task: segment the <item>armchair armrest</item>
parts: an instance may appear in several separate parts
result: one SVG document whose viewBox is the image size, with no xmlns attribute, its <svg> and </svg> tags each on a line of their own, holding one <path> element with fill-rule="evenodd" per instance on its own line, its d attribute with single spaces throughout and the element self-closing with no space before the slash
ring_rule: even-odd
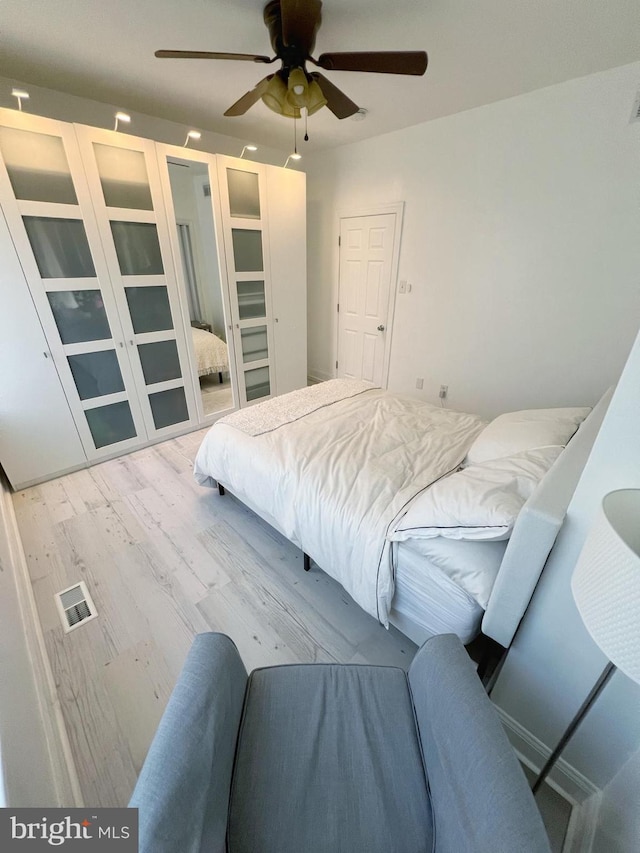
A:
<svg viewBox="0 0 640 853">
<path fill-rule="evenodd" d="M 490 849 L 493 853 L 549 853 L 550 848 L 541 818 L 523 772 L 496 713 L 461 643 L 455 635 L 437 635 L 426 641 L 415 656 L 408 674 L 430 791 L 434 819 L 435 853 L 484 853 Z"/>
<path fill-rule="evenodd" d="M 247 680 L 247 674 L 236 647 L 229 638 L 222 634 L 206 633 L 196 636 L 148 753 L 129 805 L 139 809 L 139 849 L 141 853 L 198 853 L 202 850 L 212 853 L 224 853 L 229 796 L 235 751 Z"/>
</svg>

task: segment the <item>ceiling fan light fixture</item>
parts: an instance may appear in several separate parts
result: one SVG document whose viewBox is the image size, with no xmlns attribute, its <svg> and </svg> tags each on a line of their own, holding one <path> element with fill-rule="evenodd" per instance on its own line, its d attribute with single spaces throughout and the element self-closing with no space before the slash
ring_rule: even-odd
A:
<svg viewBox="0 0 640 853">
<path fill-rule="evenodd" d="M 287 84 L 287 92 L 286 99 L 290 106 L 301 108 L 306 107 L 308 84 L 307 76 L 302 68 L 298 67 L 292 69 L 289 73 Z"/>
<path fill-rule="evenodd" d="M 266 86 L 266 90 L 262 96 L 262 100 L 268 108 L 280 115 L 292 118 L 300 118 L 300 107 L 290 103 L 287 98 L 288 92 L 287 86 L 279 73 L 275 73 Z"/>
<path fill-rule="evenodd" d="M 327 105 L 327 100 L 322 91 L 319 85 L 315 80 L 311 80 L 308 86 L 305 106 L 307 110 L 307 114 L 311 116 L 323 107 Z"/>
</svg>

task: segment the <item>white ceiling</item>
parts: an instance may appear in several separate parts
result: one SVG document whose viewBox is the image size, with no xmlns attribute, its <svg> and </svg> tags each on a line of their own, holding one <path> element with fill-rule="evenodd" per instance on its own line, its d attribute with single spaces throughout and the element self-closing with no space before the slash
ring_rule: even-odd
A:
<svg viewBox="0 0 640 853">
<path fill-rule="evenodd" d="M 640 2 L 636 0 L 426 0 L 324 0 L 322 21 L 314 55 L 329 51 L 426 49 L 430 64 L 423 78 L 327 71 L 327 76 L 353 100 L 369 111 L 365 121 L 338 120 L 325 108 L 309 120 L 310 148 L 316 150 L 359 140 L 628 63 L 640 59 Z M 262 14 L 263 0 L 0 0 L 0 75 L 243 139 L 286 149 L 292 144 L 293 122 L 273 114 L 260 101 L 244 117 L 224 118 L 223 111 L 275 67 L 243 62 L 155 59 L 154 50 L 162 48 L 273 54 Z"/>
</svg>

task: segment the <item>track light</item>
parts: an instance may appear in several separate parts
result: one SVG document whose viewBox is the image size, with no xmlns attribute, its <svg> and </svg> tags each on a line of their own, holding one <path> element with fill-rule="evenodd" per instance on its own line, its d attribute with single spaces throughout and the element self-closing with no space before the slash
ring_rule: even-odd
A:
<svg viewBox="0 0 640 853">
<path fill-rule="evenodd" d="M 183 147 L 187 147 L 190 141 L 193 140 L 198 141 L 201 137 L 201 132 L 196 130 L 190 130 L 187 134 Z"/>
<path fill-rule="evenodd" d="M 295 152 L 290 155 L 289 155 L 283 167 L 283 168 L 287 168 L 288 164 L 290 160 L 300 160 L 303 156 L 296 151 L 293 151 Z"/>
<path fill-rule="evenodd" d="M 29 93 L 21 89 L 13 88 L 11 93 L 13 97 L 15 97 L 18 101 L 18 109 L 22 112 L 22 100 L 28 100 L 30 96 L 29 97 Z"/>
<path fill-rule="evenodd" d="M 246 151 L 248 151 L 253 152 L 258 150 L 257 146 L 252 144 L 249 144 L 244 146 L 240 155 L 239 156 L 240 159 L 242 159 Z"/>
<path fill-rule="evenodd" d="M 115 115 L 114 131 L 118 130 L 119 121 L 120 122 L 129 124 L 131 121 L 131 116 L 121 111 L 117 111 Z"/>
</svg>

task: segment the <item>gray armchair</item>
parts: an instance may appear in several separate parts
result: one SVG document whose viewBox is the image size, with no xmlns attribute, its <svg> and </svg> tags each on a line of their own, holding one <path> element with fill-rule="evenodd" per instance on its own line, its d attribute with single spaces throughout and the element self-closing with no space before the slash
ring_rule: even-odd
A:
<svg viewBox="0 0 640 853">
<path fill-rule="evenodd" d="M 459 640 L 453 635 L 432 637 L 419 649 L 408 673 L 393 667 L 327 664 L 289 665 L 256 670 L 248 677 L 233 641 L 221 634 L 201 634 L 196 638 L 152 744 L 130 804 L 139 809 L 140 853 L 401 853 L 523 853 L 549 851 L 547 836 L 524 776 L 493 709 Z"/>
</svg>

